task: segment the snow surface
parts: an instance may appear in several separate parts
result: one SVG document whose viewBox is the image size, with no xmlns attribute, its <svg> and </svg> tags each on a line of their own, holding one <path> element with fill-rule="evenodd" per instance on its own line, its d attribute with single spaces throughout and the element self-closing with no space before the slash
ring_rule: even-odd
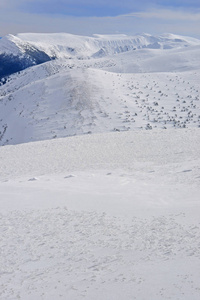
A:
<svg viewBox="0 0 200 300">
<path fill-rule="evenodd" d="M 21 57 L 26 49 L 37 49 L 58 59 L 28 68 L 5 79 L 0 87 L 0 184 L 0 300 L 55 300 L 59 299 L 136 300 L 162 299 L 200 300 L 199 278 L 200 274 L 200 125 L 199 83 L 200 73 L 200 40 L 168 34 L 156 37 L 147 34 L 131 37 L 125 35 L 82 37 L 65 34 L 20 34 L 15 37 L 11 35 L 0 40 L 0 53 L 12 54 Z"/>
<path fill-rule="evenodd" d="M 200 223 L 199 219 L 200 207 L 199 197 L 200 187 L 200 133 L 198 129 L 188 129 L 176 130 L 169 130 L 122 132 L 88 135 L 4 147 L 0 148 L 1 163 L 0 168 L 1 179 L 0 186 L 1 235 L 0 246 L 1 251 L 0 298 L 5 299 L 126 299 L 199 299 L 200 293 L 199 285 L 200 255 Z"/>
</svg>

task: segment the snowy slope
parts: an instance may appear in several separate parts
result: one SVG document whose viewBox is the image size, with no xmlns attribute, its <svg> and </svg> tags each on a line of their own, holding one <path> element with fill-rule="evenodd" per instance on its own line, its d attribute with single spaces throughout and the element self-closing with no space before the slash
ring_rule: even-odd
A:
<svg viewBox="0 0 200 300">
<path fill-rule="evenodd" d="M 1 300 L 16 299 L 44 299 L 48 300 L 67 299 L 74 300 L 85 299 L 112 300 L 152 299 L 156 300 L 167 299 L 198 300 L 200 294 L 199 285 L 200 253 L 199 249 L 200 235 L 199 215 L 200 211 L 199 199 L 200 159 L 200 130 L 193 129 L 120 132 L 82 136 L 1 147 L 0 152 L 1 161 L 0 168 L 0 232 L 1 236 L 0 243 L 1 252 L 0 261 L 0 296 Z"/>
<path fill-rule="evenodd" d="M 12 68 L 33 66 L 21 72 L 3 79 L 0 89 L 0 145 L 14 144 L 32 141 L 83 134 L 99 132 L 132 130 L 139 129 L 200 127 L 199 108 L 200 40 L 168 34 L 156 37 L 147 34 L 131 37 L 124 35 L 105 36 L 97 35 L 90 37 L 77 36 L 64 34 L 20 34 L 16 36 L 9 35 L 0 41 L 0 51 L 5 59 L 2 68 L 11 72 Z M 4 55 L 8 55 L 6 61 Z M 15 58 L 10 59 L 10 55 Z"/>
<path fill-rule="evenodd" d="M 154 72 L 134 74 L 126 73 L 117 73 L 101 70 L 103 69 L 126 68 L 126 65 L 122 63 L 121 67 L 115 66 L 111 60 L 97 60 L 91 61 L 86 65 L 85 60 L 78 63 L 74 61 L 56 60 L 27 69 L 11 78 L 5 85 L 1 86 L 0 103 L 0 145 L 15 144 L 24 142 L 91 133 L 100 132 L 163 128 L 161 129 L 172 128 L 199 127 L 200 123 L 199 112 L 200 108 L 199 97 L 199 84 L 200 70 L 173 73 L 167 72 L 158 73 Z M 152 64 L 153 69 L 156 65 L 154 60 Z M 151 67 L 151 62 L 147 67 Z"/>
</svg>

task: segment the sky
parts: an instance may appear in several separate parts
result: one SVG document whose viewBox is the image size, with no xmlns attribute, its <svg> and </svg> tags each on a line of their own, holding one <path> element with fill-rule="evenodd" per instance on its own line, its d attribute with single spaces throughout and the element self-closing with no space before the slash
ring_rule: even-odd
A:
<svg viewBox="0 0 200 300">
<path fill-rule="evenodd" d="M 0 37 L 10 33 L 15 34 L 25 32 L 64 32 L 81 35 L 104 34 L 113 34 L 122 33 L 130 35 L 144 32 L 152 34 L 172 33 L 191 36 L 200 38 L 200 0 L 108 0 L 16 0 L 0 0 Z"/>
</svg>

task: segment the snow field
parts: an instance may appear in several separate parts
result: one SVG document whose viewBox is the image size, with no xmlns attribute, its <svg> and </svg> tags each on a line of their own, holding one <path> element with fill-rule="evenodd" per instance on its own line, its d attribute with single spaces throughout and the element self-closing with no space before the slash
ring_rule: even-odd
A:
<svg viewBox="0 0 200 300">
<path fill-rule="evenodd" d="M 112 299 L 146 299 L 150 297 L 154 299 L 191 299 L 198 299 L 199 295 L 198 267 L 199 255 L 199 226 L 186 226 L 179 223 L 176 215 L 155 217 L 150 220 L 135 218 L 128 222 L 123 218 L 109 216 L 105 213 L 72 211 L 64 207 L 55 209 L 24 211 L 13 211 L 1 217 L 2 239 L 1 245 L 2 256 L 7 258 L 0 263 L 4 266 L 1 270 L 1 299 L 86 299 Z"/>
<path fill-rule="evenodd" d="M 199 129 L 188 129 L 124 132 L 78 136 L 11 146 L 0 147 L 0 157 L 3 158 L 0 168 L 1 180 L 0 184 L 1 236 L 0 242 L 1 256 L 1 267 L 0 282 L 1 299 L 103 299 L 191 299 L 199 300 L 199 248 L 200 234 L 199 209 L 200 147 Z"/>
<path fill-rule="evenodd" d="M 0 300 L 55 300 L 59 299 L 80 300 L 84 299 L 111 300 L 145 300 L 149 299 L 200 300 L 199 274 L 200 266 L 200 130 L 199 80 L 200 76 L 200 40 L 168 34 L 156 37 L 147 34 L 131 37 L 125 35 L 82 37 L 65 34 L 19 34 L 1 39 L 0 46 L 1 63 L 14 54 L 16 61 L 33 64 L 40 60 L 57 59 L 31 67 L 0 80 L 0 278 Z"/>
</svg>

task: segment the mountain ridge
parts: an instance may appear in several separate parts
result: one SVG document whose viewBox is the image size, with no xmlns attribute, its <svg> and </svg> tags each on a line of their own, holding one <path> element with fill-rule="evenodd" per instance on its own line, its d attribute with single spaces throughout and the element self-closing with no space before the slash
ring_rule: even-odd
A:
<svg viewBox="0 0 200 300">
<path fill-rule="evenodd" d="M 34 52 L 40 52 L 46 55 L 46 60 L 44 59 L 39 62 L 35 61 L 35 64 L 47 61 L 47 59 L 64 58 L 85 58 L 95 57 L 102 56 L 102 54 L 107 55 L 111 55 L 125 52 L 137 49 L 145 48 L 154 49 L 169 49 L 199 45 L 200 45 L 200 40 L 193 38 L 186 37 L 170 34 L 164 34 L 159 36 L 155 36 L 145 33 L 141 35 L 132 36 L 122 35 L 94 35 L 93 37 L 79 36 L 65 33 L 55 34 L 49 34 L 23 33 L 14 36 L 10 34 L 2 38 L 0 42 L 0 55 L 10 55 L 17 56 L 22 59 L 27 56 L 34 61 Z"/>
</svg>

